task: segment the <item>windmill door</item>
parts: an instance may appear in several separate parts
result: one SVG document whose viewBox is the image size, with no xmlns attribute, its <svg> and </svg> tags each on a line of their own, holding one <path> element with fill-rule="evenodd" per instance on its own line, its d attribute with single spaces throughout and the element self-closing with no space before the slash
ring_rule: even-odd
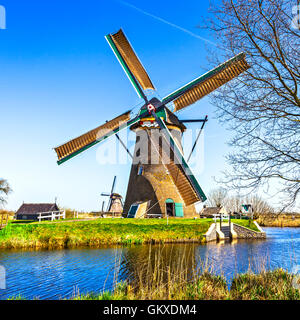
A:
<svg viewBox="0 0 300 320">
<path fill-rule="evenodd" d="M 173 200 L 171 199 L 167 199 L 166 202 L 166 215 L 169 216 L 175 216 L 175 205 Z"/>
<path fill-rule="evenodd" d="M 184 216 L 183 211 L 183 204 L 181 203 L 175 203 L 175 216 L 178 217 L 182 217 Z"/>
</svg>

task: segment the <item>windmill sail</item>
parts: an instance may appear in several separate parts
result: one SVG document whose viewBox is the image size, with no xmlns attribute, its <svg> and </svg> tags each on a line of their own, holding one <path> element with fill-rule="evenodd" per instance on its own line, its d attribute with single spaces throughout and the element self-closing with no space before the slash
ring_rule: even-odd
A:
<svg viewBox="0 0 300 320">
<path fill-rule="evenodd" d="M 161 129 L 161 131 L 165 140 L 170 147 L 171 153 L 168 153 L 169 149 L 168 151 L 162 149 L 162 159 L 168 159 L 164 164 L 167 168 L 178 191 L 186 206 L 193 204 L 200 201 L 204 202 L 207 199 L 203 191 L 184 158 L 180 150 L 168 129 L 163 121 L 153 112 L 151 113 L 155 118 Z"/>
<path fill-rule="evenodd" d="M 124 128 L 132 124 L 132 121 L 128 121 L 130 118 L 130 111 L 125 113 L 86 133 L 58 147 L 54 148 L 57 154 L 58 158 L 58 165 L 73 157 L 90 147 L 119 131 L 124 127 Z"/>
<path fill-rule="evenodd" d="M 177 111 L 186 107 L 194 103 L 221 86 L 239 75 L 249 68 L 249 66 L 246 61 L 244 53 L 241 53 L 201 76 L 167 96 L 162 101 L 165 105 L 173 100 L 175 106 L 174 111 Z"/>
<path fill-rule="evenodd" d="M 126 112 L 123 114 L 88 132 L 58 147 L 54 148 L 57 154 L 58 158 L 57 162 L 59 165 L 98 143 L 117 133 L 122 130 L 138 122 L 142 118 L 149 114 L 148 113 L 147 109 L 146 109 L 134 118 L 130 119 L 130 115 L 131 111 Z M 162 105 L 156 109 L 159 111 L 164 107 Z"/>
<path fill-rule="evenodd" d="M 143 97 L 139 84 L 144 90 L 149 89 L 155 89 L 150 79 L 150 78 L 133 49 L 126 37 L 121 29 L 117 33 L 109 35 L 105 37 L 115 54 L 133 85 L 137 92 L 139 96 Z"/>
</svg>

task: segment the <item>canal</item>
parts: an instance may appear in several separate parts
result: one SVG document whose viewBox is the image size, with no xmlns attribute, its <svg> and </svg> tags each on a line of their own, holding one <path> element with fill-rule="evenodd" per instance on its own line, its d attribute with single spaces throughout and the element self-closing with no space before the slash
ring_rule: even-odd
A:
<svg viewBox="0 0 300 320">
<path fill-rule="evenodd" d="M 69 298 L 75 295 L 111 289 L 116 282 L 138 276 L 143 277 L 152 272 L 156 268 L 168 269 L 172 272 L 179 272 L 183 269 L 189 270 L 206 269 L 216 274 L 224 275 L 229 285 L 234 274 L 247 272 L 250 268 L 252 272 L 258 272 L 264 269 L 274 269 L 280 267 L 289 271 L 295 270 L 300 262 L 300 228 L 264 228 L 267 234 L 267 240 L 239 241 L 228 243 L 210 243 L 205 245 L 193 244 L 143 245 L 127 247 L 106 247 L 98 249 L 87 248 L 46 251 L 16 251 L 10 250 L 0 251 L 0 266 L 5 267 L 6 277 L 6 289 L 0 289 L 0 299 L 6 299 L 10 297 L 20 295 L 24 298 L 31 299 L 56 299 Z"/>
</svg>

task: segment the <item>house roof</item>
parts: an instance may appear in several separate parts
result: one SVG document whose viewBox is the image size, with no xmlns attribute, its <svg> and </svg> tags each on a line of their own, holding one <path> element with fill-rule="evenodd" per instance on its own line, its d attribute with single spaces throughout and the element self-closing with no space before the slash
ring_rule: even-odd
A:
<svg viewBox="0 0 300 320">
<path fill-rule="evenodd" d="M 211 215 L 220 213 L 220 212 L 222 208 L 223 207 L 205 207 L 201 210 L 200 214 L 205 215 Z"/>
<path fill-rule="evenodd" d="M 56 211 L 60 210 L 59 209 L 56 203 L 31 203 L 25 204 L 24 202 L 18 210 L 17 210 L 16 214 L 37 214 L 43 212 Z"/>
</svg>

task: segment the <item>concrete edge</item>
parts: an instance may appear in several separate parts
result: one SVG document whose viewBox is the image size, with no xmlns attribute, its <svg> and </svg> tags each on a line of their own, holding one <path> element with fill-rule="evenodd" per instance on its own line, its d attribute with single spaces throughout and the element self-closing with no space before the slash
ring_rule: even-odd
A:
<svg viewBox="0 0 300 320">
<path fill-rule="evenodd" d="M 259 232 L 246 227 L 235 223 L 232 223 L 232 225 L 237 225 L 237 226 L 245 229 L 258 234 L 262 233 L 266 233 L 263 231 L 259 231 Z"/>
<path fill-rule="evenodd" d="M 238 234 L 237 233 L 234 229 L 234 223 L 231 223 L 230 226 L 230 231 L 232 239 L 237 239 L 238 238 Z"/>
<path fill-rule="evenodd" d="M 223 240 L 225 239 L 225 235 L 224 234 L 221 230 L 220 228 L 220 224 L 217 223 L 216 225 L 216 229 L 217 237 L 219 240 Z"/>
<path fill-rule="evenodd" d="M 216 237 L 211 237 L 211 234 L 215 231 L 216 227 L 216 224 L 214 223 L 212 223 L 209 228 L 207 232 L 204 235 L 204 236 L 206 240 L 206 242 L 213 241 L 217 240 L 216 239 Z"/>
<path fill-rule="evenodd" d="M 253 221 L 254 223 L 261 233 L 265 233 L 265 232 L 258 223 L 257 221 Z"/>
</svg>

